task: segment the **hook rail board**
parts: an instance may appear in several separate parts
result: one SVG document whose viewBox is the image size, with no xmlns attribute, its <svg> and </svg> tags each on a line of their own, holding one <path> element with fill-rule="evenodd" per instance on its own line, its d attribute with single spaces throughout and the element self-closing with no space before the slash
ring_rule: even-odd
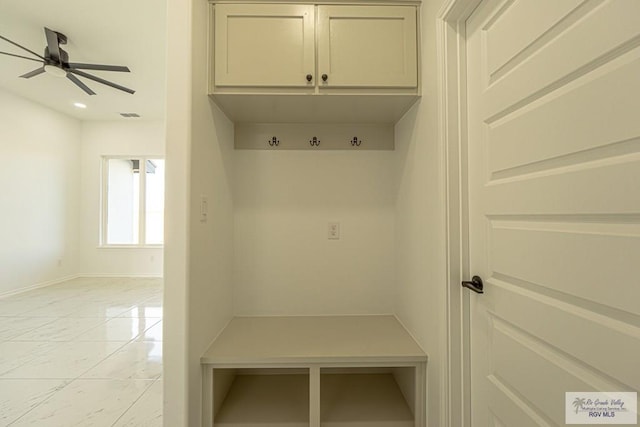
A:
<svg viewBox="0 0 640 427">
<path fill-rule="evenodd" d="M 322 124 L 276 123 L 240 123 L 235 125 L 235 138 L 234 145 L 235 149 L 269 150 L 394 150 L 394 126 L 390 124 Z"/>
</svg>

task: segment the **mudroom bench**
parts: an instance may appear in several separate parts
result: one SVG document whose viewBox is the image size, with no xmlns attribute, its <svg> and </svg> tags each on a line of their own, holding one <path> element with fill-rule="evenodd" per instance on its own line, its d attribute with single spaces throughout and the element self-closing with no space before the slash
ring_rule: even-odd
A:
<svg viewBox="0 0 640 427">
<path fill-rule="evenodd" d="M 306 316 L 302 317 L 235 317 L 226 327 L 201 358 L 203 369 L 203 420 L 206 427 L 352 427 L 359 426 L 382 427 L 424 427 L 425 417 L 425 389 L 427 356 L 401 324 L 394 316 Z"/>
</svg>

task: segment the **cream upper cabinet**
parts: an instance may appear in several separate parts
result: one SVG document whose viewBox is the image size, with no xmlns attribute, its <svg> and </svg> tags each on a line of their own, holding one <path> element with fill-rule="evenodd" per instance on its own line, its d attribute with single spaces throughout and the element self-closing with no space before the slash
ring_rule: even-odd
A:
<svg viewBox="0 0 640 427">
<path fill-rule="evenodd" d="M 413 88 L 417 86 L 417 49 L 416 8 L 411 6 L 338 6 L 318 6 L 317 33 L 319 87 Z"/>
<path fill-rule="evenodd" d="M 333 88 L 414 88 L 418 86 L 416 6 L 330 5 L 266 4 L 262 3 L 244 4 L 219 3 L 215 6 L 214 31 L 214 60 L 215 66 L 214 89 L 243 88 L 304 88 L 321 91 Z"/>
<path fill-rule="evenodd" d="M 215 86 L 226 87 L 230 86 L 243 87 L 313 87 L 315 64 L 315 42 L 314 37 L 315 7 L 311 5 L 277 4 L 218 4 L 215 10 L 215 51 L 214 55 L 215 71 Z"/>
<path fill-rule="evenodd" d="M 403 0 L 392 5 L 356 0 L 343 5 L 336 2 L 299 4 L 286 1 L 253 0 L 247 3 L 224 0 L 212 0 L 210 11 L 210 38 L 209 93 L 231 121 L 246 123 L 396 123 L 420 96 L 419 63 L 419 0 Z"/>
</svg>

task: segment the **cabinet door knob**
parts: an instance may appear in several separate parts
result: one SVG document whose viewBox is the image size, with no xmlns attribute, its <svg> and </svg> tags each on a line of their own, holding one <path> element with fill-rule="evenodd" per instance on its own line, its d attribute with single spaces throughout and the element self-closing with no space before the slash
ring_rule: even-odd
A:
<svg viewBox="0 0 640 427">
<path fill-rule="evenodd" d="M 328 79 L 328 75 L 326 74 L 322 74 L 321 78 L 325 83 Z"/>
<path fill-rule="evenodd" d="M 311 82 L 313 78 L 312 74 L 307 74 L 306 76 L 306 80 L 309 82 Z"/>
</svg>

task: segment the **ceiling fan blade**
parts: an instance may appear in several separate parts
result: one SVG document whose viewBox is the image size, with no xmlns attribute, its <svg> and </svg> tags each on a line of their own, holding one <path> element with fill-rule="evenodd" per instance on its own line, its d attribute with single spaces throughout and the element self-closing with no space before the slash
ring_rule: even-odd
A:
<svg viewBox="0 0 640 427">
<path fill-rule="evenodd" d="M 0 52 L 0 54 L 6 55 L 9 56 L 16 57 L 33 61 L 37 62 L 42 63 L 42 61 L 37 59 L 27 57 L 10 53 L 6 52 Z"/>
<path fill-rule="evenodd" d="M 68 72 L 66 76 L 66 77 L 79 87 L 89 95 L 96 95 L 96 93 L 94 92 L 74 75 Z"/>
<path fill-rule="evenodd" d="M 95 64 L 73 63 L 69 63 L 69 68 L 75 69 L 98 70 L 104 71 L 125 72 L 130 72 L 129 68 L 125 66 L 119 66 L 107 65 Z"/>
<path fill-rule="evenodd" d="M 36 76 L 45 72 L 44 67 L 42 67 L 29 72 L 24 74 L 20 76 L 19 77 L 27 79 Z"/>
<path fill-rule="evenodd" d="M 60 63 L 60 58 L 59 41 L 58 36 L 56 32 L 46 27 L 44 28 L 47 41 L 48 51 L 51 58 L 52 59 Z"/>
<path fill-rule="evenodd" d="M 108 81 L 76 69 L 69 69 L 68 71 L 75 74 L 97 82 L 111 87 L 131 94 L 135 94 L 135 91 L 131 89 L 125 87 Z"/>
<path fill-rule="evenodd" d="M 0 39 L 4 40 L 9 43 L 26 51 L 34 55 L 39 58 L 44 62 L 45 58 L 33 51 L 25 47 L 18 44 L 7 38 L 0 35 Z M 18 55 L 13 55 L 16 56 Z M 26 58 L 29 59 L 31 58 Z"/>
</svg>

